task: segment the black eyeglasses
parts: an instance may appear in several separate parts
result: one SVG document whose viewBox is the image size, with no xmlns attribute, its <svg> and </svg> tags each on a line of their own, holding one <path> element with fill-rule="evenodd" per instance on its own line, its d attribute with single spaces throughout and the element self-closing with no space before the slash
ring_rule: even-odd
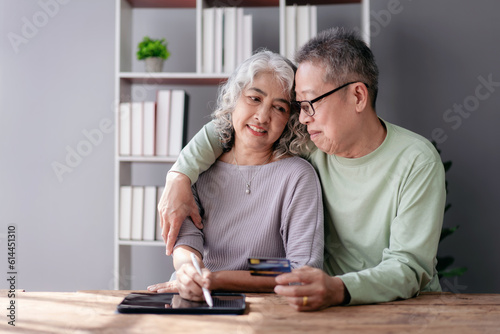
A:
<svg viewBox="0 0 500 334">
<path fill-rule="evenodd" d="M 296 101 L 292 101 L 292 106 L 298 110 L 299 112 L 302 111 L 307 115 L 312 117 L 315 114 L 315 110 L 313 106 L 313 103 L 317 102 L 326 97 L 351 84 L 360 82 L 361 81 L 356 81 L 354 82 L 349 82 L 326 93 L 312 100 Z M 363 83 L 368 89 L 369 87 L 366 83 Z"/>
</svg>

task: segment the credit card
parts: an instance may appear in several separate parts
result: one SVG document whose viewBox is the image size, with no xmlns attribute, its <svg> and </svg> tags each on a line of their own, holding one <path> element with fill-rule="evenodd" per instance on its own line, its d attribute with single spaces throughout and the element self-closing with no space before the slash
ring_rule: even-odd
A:
<svg viewBox="0 0 500 334">
<path fill-rule="evenodd" d="M 281 274 L 291 272 L 290 260 L 283 258 L 249 258 L 248 260 L 249 270 L 251 275 L 258 276 L 277 276 Z"/>
</svg>

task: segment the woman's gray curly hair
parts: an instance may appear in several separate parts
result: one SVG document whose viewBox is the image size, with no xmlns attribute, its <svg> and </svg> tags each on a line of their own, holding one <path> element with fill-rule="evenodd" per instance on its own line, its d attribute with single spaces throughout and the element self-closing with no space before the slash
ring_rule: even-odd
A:
<svg viewBox="0 0 500 334">
<path fill-rule="evenodd" d="M 246 60 L 232 73 L 227 82 L 219 88 L 218 100 L 216 109 L 212 114 L 213 122 L 215 126 L 215 130 L 220 139 L 221 145 L 224 152 L 230 151 L 234 143 L 234 129 L 232 121 L 232 113 L 234 110 L 238 99 L 241 95 L 244 89 L 253 82 L 254 78 L 260 73 L 267 72 L 273 73 L 280 83 L 287 94 L 289 101 L 295 100 L 294 83 L 294 79 L 296 67 L 293 63 L 286 58 L 276 53 L 266 50 L 260 50 Z M 299 117 L 300 111 L 290 107 L 290 116 L 286 126 L 281 136 L 274 144 L 273 152 L 276 158 L 289 154 L 296 155 L 305 148 L 309 139 L 309 135 L 306 130 L 306 126 L 299 122 Z"/>
</svg>

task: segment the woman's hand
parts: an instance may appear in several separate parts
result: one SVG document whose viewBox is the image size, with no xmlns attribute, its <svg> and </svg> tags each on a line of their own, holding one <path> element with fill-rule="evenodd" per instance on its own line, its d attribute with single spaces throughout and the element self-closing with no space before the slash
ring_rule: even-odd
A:
<svg viewBox="0 0 500 334">
<path fill-rule="evenodd" d="M 290 273 L 280 275 L 275 278 L 277 285 L 274 290 L 279 295 L 285 296 L 290 306 L 299 311 L 313 311 L 323 309 L 330 306 L 342 304 L 344 302 L 346 289 L 341 279 L 337 277 L 331 277 L 321 270 L 316 268 L 306 266 L 301 268 L 295 269 Z"/>
<path fill-rule="evenodd" d="M 176 285 L 180 296 L 185 299 L 196 301 L 205 301 L 204 297 L 202 287 L 204 287 L 210 290 L 210 285 L 212 273 L 208 269 L 204 268 L 201 269 L 203 275 L 200 275 L 194 266 L 190 263 L 184 263 L 176 273 L 177 277 L 177 283 Z"/>
<path fill-rule="evenodd" d="M 158 210 L 160 217 L 163 239 L 166 244 L 166 254 L 171 255 L 181 226 L 186 217 L 190 216 L 194 223 L 199 229 L 203 228 L 200 215 L 191 190 L 191 183 L 189 178 L 183 174 L 175 172 L 169 172 L 167 175 L 165 188 L 158 204 Z"/>
<path fill-rule="evenodd" d="M 171 293 L 177 293 L 178 291 L 176 284 L 176 281 L 169 281 L 171 282 L 167 282 L 155 284 L 147 287 L 147 290 L 151 292 L 164 293 L 170 292 Z"/>
</svg>

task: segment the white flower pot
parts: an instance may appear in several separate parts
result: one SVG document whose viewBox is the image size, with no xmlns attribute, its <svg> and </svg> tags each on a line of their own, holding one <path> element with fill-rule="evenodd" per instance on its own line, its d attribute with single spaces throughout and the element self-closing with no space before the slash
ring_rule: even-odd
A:
<svg viewBox="0 0 500 334">
<path fill-rule="evenodd" d="M 165 60 L 159 57 L 150 57 L 145 59 L 145 66 L 146 72 L 162 72 L 163 65 L 164 61 Z"/>
</svg>

